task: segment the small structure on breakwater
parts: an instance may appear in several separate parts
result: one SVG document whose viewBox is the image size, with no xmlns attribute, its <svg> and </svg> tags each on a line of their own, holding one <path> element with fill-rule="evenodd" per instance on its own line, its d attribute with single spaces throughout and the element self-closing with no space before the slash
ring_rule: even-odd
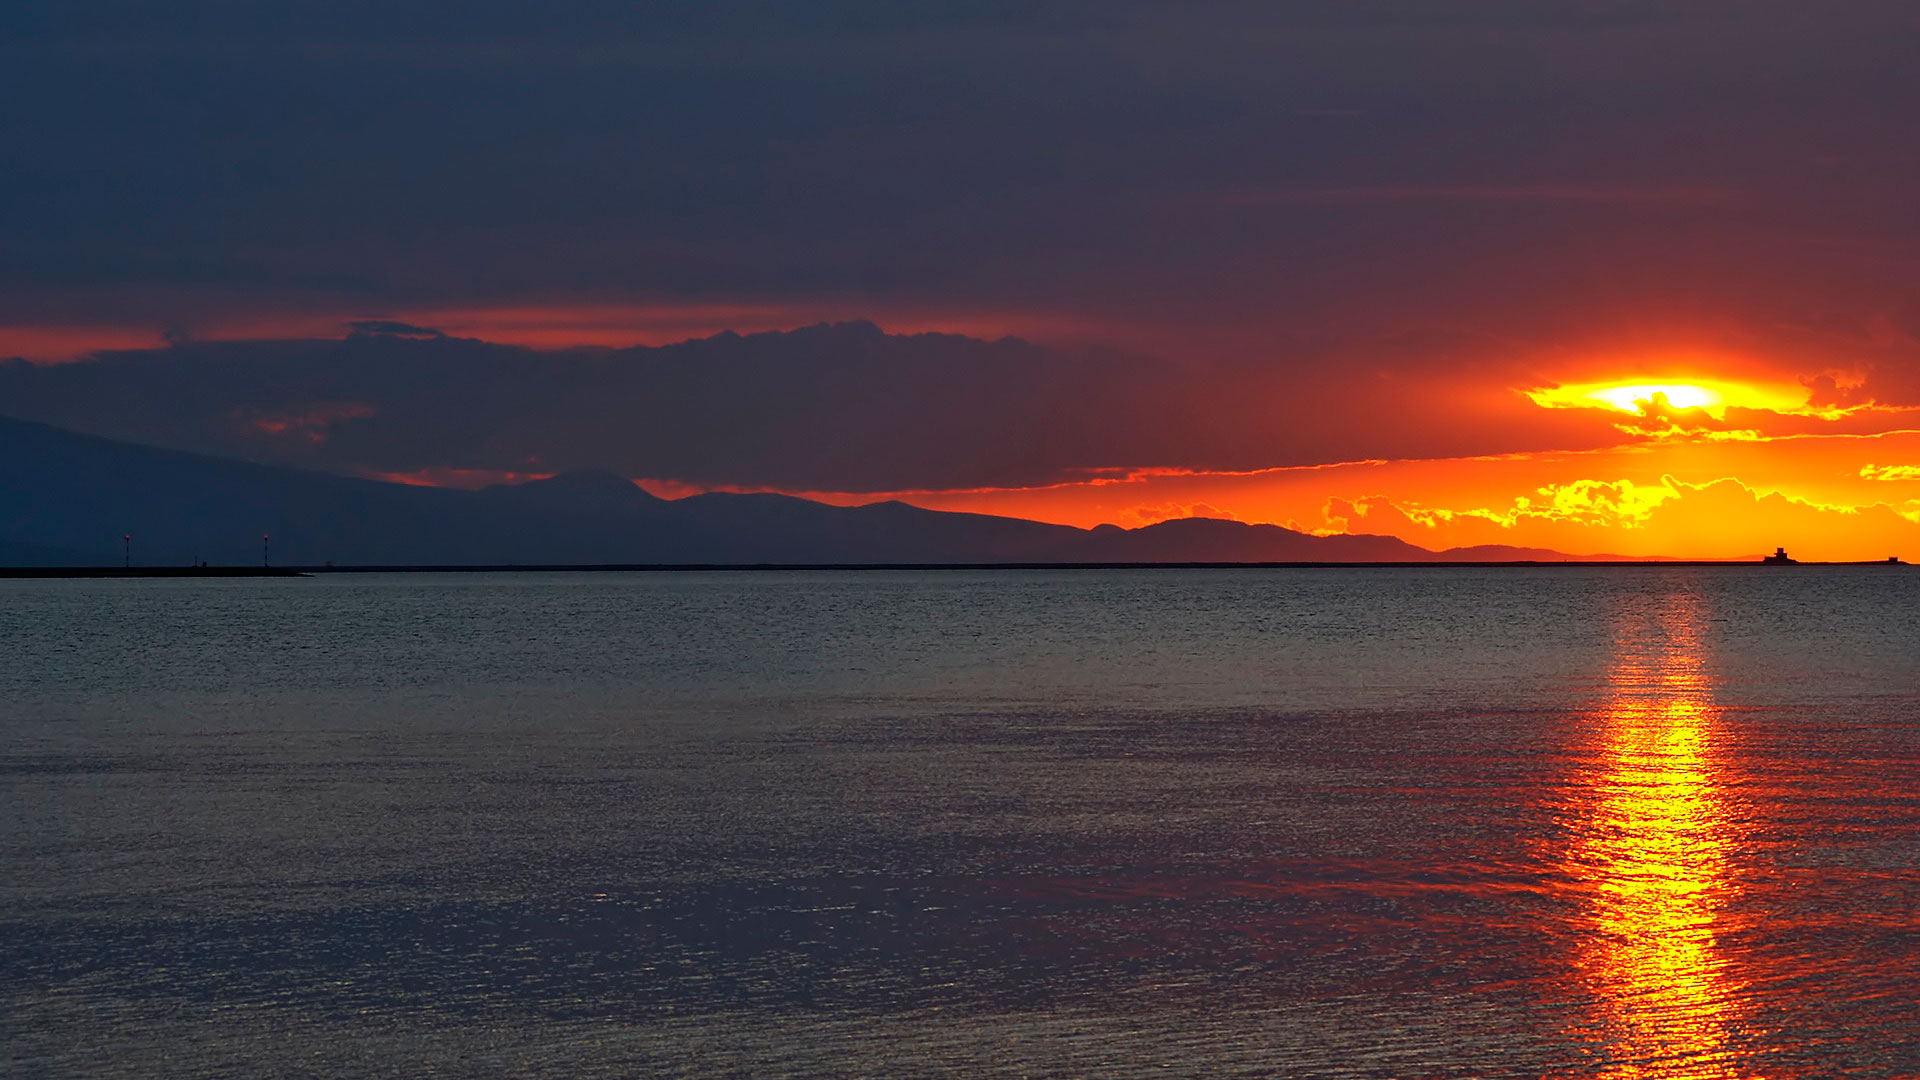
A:
<svg viewBox="0 0 1920 1080">
<path fill-rule="evenodd" d="M 1787 555 L 1783 547 L 1777 547 L 1774 554 L 1762 558 L 1762 563 L 1773 565 L 1794 565 L 1799 562 Z"/>
</svg>

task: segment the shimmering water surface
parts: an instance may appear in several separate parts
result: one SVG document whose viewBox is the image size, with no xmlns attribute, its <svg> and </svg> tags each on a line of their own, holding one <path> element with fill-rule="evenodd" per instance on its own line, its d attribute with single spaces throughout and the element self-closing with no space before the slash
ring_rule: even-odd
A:
<svg viewBox="0 0 1920 1080">
<path fill-rule="evenodd" d="M 1054 1075 L 1812 1077 L 1920 1074 L 1920 573 L 1894 568 L 1628 568 L 331 576 L 302 580 L 0 583 L 0 1071 L 8 1075 Z"/>
</svg>

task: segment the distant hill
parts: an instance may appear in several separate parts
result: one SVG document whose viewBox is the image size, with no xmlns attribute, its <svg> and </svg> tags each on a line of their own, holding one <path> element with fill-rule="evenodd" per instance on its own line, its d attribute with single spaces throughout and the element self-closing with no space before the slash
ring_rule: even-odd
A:
<svg viewBox="0 0 1920 1080">
<path fill-rule="evenodd" d="M 1689 561 L 1681 557 L 1663 556 L 1631 556 L 1605 553 L 1572 555 L 1551 549 L 1502 545 L 1476 545 L 1446 549 L 1436 553 L 1436 559 L 1464 562 L 1562 562 L 1566 561 L 1599 562 L 1664 562 Z"/>
<path fill-rule="evenodd" d="M 472 491 L 406 486 L 128 444 L 0 417 L 0 565 L 118 564 L 123 534 L 133 535 L 134 562 L 144 565 L 247 564 L 260 562 L 264 534 L 276 565 L 454 565 L 545 564 L 1408 561 L 1565 560 L 1560 552 L 1499 547 L 1433 552 L 1389 536 L 1314 536 L 1275 526 L 1208 519 L 1179 519 L 1130 530 L 1108 525 L 1089 530 L 996 516 L 932 511 L 893 501 L 848 508 L 774 494 L 708 494 L 666 501 L 609 472 L 572 472 L 537 482 Z"/>
</svg>

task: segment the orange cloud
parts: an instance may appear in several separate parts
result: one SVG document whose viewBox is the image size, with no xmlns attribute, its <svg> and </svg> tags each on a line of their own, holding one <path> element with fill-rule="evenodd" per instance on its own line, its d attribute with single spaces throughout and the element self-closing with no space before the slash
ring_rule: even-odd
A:
<svg viewBox="0 0 1920 1080">
<path fill-rule="evenodd" d="M 1732 477 L 1691 484 L 1668 475 L 1657 485 L 1588 480 L 1546 486 L 1501 508 L 1437 509 L 1380 496 L 1329 500 L 1324 515 L 1329 526 L 1347 532 L 1384 533 L 1434 548 L 1496 543 L 1550 547 L 1574 553 L 1664 554 L 1686 557 L 1743 557 L 1781 543 L 1806 558 L 1829 560 L 1875 559 L 1920 550 L 1920 501 L 1905 503 L 1827 504 L 1761 490 Z"/>
<path fill-rule="evenodd" d="M 1380 496 L 1329 500 L 1325 514 L 1329 526 L 1345 532 L 1377 532 L 1414 527 L 1426 530 L 1441 547 L 1514 542 L 1505 533 L 1539 523 L 1567 524 L 1592 529 L 1616 530 L 1643 527 L 1662 504 L 1681 495 L 1673 478 L 1667 477 L 1658 485 L 1637 484 L 1628 478 L 1616 481 L 1582 480 L 1542 486 L 1531 496 L 1517 496 L 1507 508 L 1433 509 Z M 1455 534 L 1472 535 L 1472 539 L 1460 539 Z M 1383 519 L 1394 528 L 1382 529 Z"/>
</svg>

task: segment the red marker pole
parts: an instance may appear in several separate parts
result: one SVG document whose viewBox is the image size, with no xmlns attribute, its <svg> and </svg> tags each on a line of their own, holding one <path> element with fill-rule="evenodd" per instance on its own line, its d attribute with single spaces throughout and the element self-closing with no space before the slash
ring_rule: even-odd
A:
<svg viewBox="0 0 1920 1080">
<path fill-rule="evenodd" d="M 270 566 L 269 555 L 269 547 L 270 535 L 263 534 L 262 540 L 263 542 L 263 568 Z"/>
<path fill-rule="evenodd" d="M 123 566 L 130 569 L 130 548 L 131 534 L 123 534 Z"/>
</svg>

